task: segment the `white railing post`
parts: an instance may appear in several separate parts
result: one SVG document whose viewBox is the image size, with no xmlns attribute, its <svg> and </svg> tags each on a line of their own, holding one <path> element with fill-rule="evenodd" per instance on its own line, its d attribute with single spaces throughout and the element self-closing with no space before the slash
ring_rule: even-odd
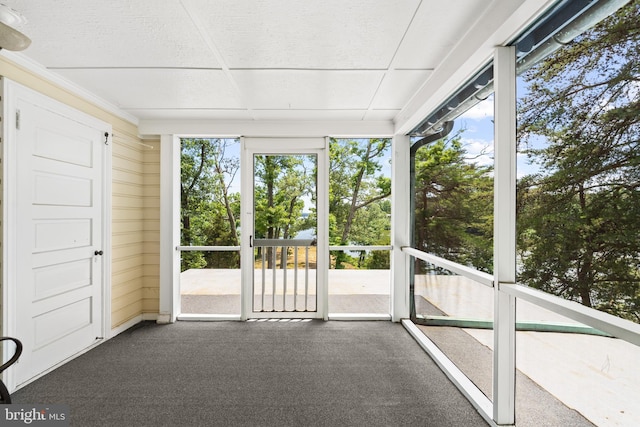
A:
<svg viewBox="0 0 640 427">
<path fill-rule="evenodd" d="M 515 297 L 500 291 L 501 283 L 512 284 L 516 282 L 516 226 L 515 222 L 516 204 L 516 93 L 515 48 L 511 46 L 496 48 L 494 60 L 495 116 L 495 139 L 494 143 L 495 157 L 494 186 L 494 289 L 495 293 L 494 314 L 493 400 L 493 411 L 494 421 L 500 425 L 515 425 L 515 330 L 516 316 Z"/>
<path fill-rule="evenodd" d="M 392 142 L 392 203 L 391 242 L 392 247 L 391 256 L 391 311 L 392 321 L 396 322 L 409 317 L 409 257 L 402 253 L 402 247 L 410 245 L 410 231 L 409 216 L 410 196 L 408 189 L 410 185 L 409 172 L 410 161 L 409 157 L 410 151 L 410 137 L 405 135 L 395 135 Z"/>
</svg>

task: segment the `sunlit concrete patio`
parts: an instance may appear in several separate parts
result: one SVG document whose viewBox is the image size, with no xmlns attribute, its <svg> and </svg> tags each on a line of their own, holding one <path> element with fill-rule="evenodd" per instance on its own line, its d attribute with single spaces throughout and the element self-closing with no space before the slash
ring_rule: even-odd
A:
<svg viewBox="0 0 640 427">
<path fill-rule="evenodd" d="M 182 313 L 213 314 L 238 314 L 240 310 L 241 273 L 240 269 L 189 269 L 180 275 L 182 303 Z M 333 313 L 366 313 L 389 314 L 390 270 L 329 270 L 328 280 L 329 290 L 329 311 Z M 305 295 L 304 270 L 287 269 L 287 296 L 293 296 L 295 288 L 295 276 L 298 275 L 297 295 L 302 308 Z M 309 278 L 308 296 L 309 302 L 315 304 L 316 289 L 315 285 L 316 269 L 309 269 Z M 259 307 L 262 293 L 261 284 L 262 271 L 256 268 L 255 273 L 256 288 L 254 293 L 256 302 Z M 284 274 L 283 270 L 276 270 L 276 295 L 281 297 L 283 293 Z M 266 275 L 265 294 L 267 301 L 273 296 L 272 275 L 271 271 Z"/>
</svg>

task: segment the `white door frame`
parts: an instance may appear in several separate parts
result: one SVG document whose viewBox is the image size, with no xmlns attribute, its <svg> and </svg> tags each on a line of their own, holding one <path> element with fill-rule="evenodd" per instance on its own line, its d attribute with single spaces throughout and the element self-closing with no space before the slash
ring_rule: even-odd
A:
<svg viewBox="0 0 640 427">
<path fill-rule="evenodd" d="M 171 134 L 161 135 L 160 166 L 160 266 L 159 312 L 157 322 L 163 324 L 175 322 L 180 312 L 180 253 L 177 248 L 180 244 L 180 189 L 181 171 L 180 167 L 181 149 L 180 136 Z"/>
<path fill-rule="evenodd" d="M 15 255 L 18 239 L 15 223 L 20 214 L 16 208 L 16 197 L 18 189 L 18 168 L 15 149 L 17 124 L 18 120 L 16 112 L 18 99 L 24 99 L 43 108 L 90 127 L 101 130 L 108 134 L 103 145 L 102 184 L 102 225 L 101 229 L 104 252 L 102 274 L 102 304 L 101 335 L 105 340 L 110 337 L 111 327 L 111 181 L 112 171 L 111 149 L 112 139 L 112 125 L 82 112 L 18 83 L 2 78 L 1 88 L 3 121 L 2 132 L 2 264 L 2 335 L 7 336 L 15 336 L 17 316 L 13 308 L 17 306 L 16 259 Z M 16 388 L 16 378 L 11 368 L 4 372 L 6 385 L 11 392 Z M 67 361 L 62 361 L 29 381 L 32 381 Z M 80 355 L 91 347 L 71 357 Z M 6 347 L 5 352 L 10 351 Z"/>
<path fill-rule="evenodd" d="M 294 318 L 310 317 L 328 320 L 328 278 L 329 256 L 328 244 L 329 182 L 328 176 L 329 160 L 329 138 L 241 138 L 241 222 L 243 229 L 241 241 L 242 294 L 241 319 L 277 317 Z M 256 313 L 252 311 L 253 301 L 253 278 L 254 274 L 253 253 L 254 249 L 250 244 L 250 237 L 253 232 L 253 189 L 254 181 L 253 154 L 317 154 L 317 214 L 318 218 L 317 231 L 317 312 Z"/>
</svg>

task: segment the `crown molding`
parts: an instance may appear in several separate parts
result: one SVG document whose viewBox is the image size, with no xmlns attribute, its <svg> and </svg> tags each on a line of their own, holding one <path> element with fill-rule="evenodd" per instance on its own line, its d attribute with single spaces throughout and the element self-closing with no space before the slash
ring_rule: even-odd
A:
<svg viewBox="0 0 640 427">
<path fill-rule="evenodd" d="M 4 50 L 0 50 L 0 55 L 16 65 L 58 86 L 72 94 L 84 100 L 117 117 L 127 121 L 137 126 L 139 123 L 139 119 L 115 105 L 84 88 L 55 73 L 36 61 L 28 57 L 23 54 Z"/>
</svg>

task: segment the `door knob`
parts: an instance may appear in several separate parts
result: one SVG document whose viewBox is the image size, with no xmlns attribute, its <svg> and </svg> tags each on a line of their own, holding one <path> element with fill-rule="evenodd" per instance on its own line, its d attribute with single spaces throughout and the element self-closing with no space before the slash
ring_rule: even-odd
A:
<svg viewBox="0 0 640 427">
<path fill-rule="evenodd" d="M 97 249 L 94 253 L 94 255 L 103 255 L 103 251 L 101 250 L 98 251 Z"/>
</svg>

